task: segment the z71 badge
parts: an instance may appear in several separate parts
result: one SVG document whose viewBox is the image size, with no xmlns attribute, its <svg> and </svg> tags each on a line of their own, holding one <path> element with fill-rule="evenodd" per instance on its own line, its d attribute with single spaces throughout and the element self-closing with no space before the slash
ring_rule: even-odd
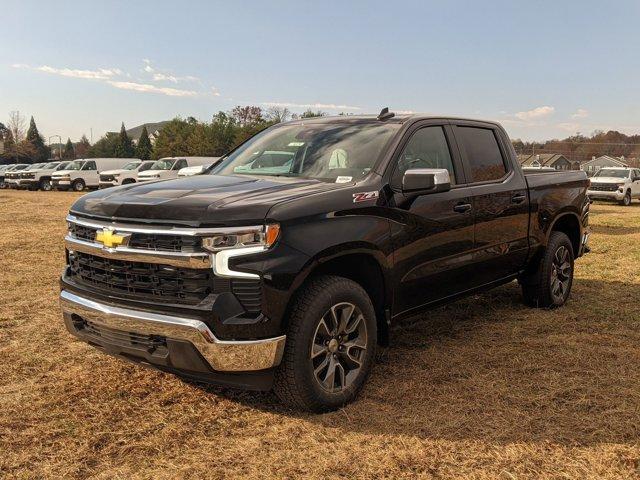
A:
<svg viewBox="0 0 640 480">
<path fill-rule="evenodd" d="M 353 202 L 356 203 L 377 199 L 379 195 L 379 191 L 373 191 L 369 192 L 355 193 L 353 195 Z"/>
</svg>

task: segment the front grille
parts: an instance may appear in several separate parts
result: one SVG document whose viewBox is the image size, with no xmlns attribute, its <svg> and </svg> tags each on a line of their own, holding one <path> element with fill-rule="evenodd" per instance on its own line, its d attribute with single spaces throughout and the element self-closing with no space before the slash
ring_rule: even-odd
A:
<svg viewBox="0 0 640 480">
<path fill-rule="evenodd" d="M 588 190 L 597 191 L 604 191 L 611 192 L 615 191 L 619 188 L 617 184 L 591 184 L 591 185 Z"/>
<path fill-rule="evenodd" d="M 108 344 L 129 347 L 140 348 L 150 353 L 162 353 L 167 351 L 167 347 L 166 338 L 162 336 L 137 333 L 114 329 L 92 321 L 84 319 L 78 316 L 73 316 L 74 327 L 80 332 L 91 337 L 102 340 Z"/>
<path fill-rule="evenodd" d="M 185 252 L 192 252 L 199 251 L 202 244 L 200 237 L 188 236 L 153 234 L 133 233 L 129 242 L 129 247 L 136 248 L 162 251 Z"/>
<path fill-rule="evenodd" d="M 35 178 L 35 174 L 32 174 L 26 173 L 21 175 L 21 178 L 26 179 L 33 179 Z"/>
<path fill-rule="evenodd" d="M 201 244 L 201 238 L 192 236 L 188 236 L 161 234 L 132 233 L 128 246 L 132 248 L 159 251 L 181 252 L 190 253 L 200 251 Z M 96 236 L 96 228 L 74 223 L 69 223 L 69 232 L 72 236 L 81 240 L 93 242 Z"/>
<path fill-rule="evenodd" d="M 100 175 L 100 181 L 106 182 L 110 182 L 114 181 L 115 177 L 112 175 Z"/>
<path fill-rule="evenodd" d="M 212 282 L 213 272 L 208 269 L 191 269 L 174 267 L 165 265 L 110 259 L 79 252 L 69 252 L 69 270 L 77 283 L 93 287 L 107 292 L 131 295 L 141 299 L 151 299 L 158 302 L 180 303 L 195 305 L 204 300 L 212 291 Z"/>
<path fill-rule="evenodd" d="M 69 233 L 76 238 L 87 241 L 94 241 L 96 236 L 96 228 L 87 227 L 79 224 L 71 223 L 69 225 Z"/>
</svg>

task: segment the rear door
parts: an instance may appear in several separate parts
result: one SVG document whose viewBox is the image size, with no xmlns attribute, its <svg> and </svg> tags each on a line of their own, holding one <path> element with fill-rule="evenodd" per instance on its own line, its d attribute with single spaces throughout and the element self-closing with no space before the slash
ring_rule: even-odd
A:
<svg viewBox="0 0 640 480">
<path fill-rule="evenodd" d="M 465 186 L 465 176 L 448 122 L 440 121 L 423 121 L 416 124 L 408 131 L 391 163 L 390 183 L 393 194 L 390 204 L 391 229 L 394 254 L 394 316 L 465 290 L 474 283 L 468 272 L 472 262 L 473 238 L 473 215 L 470 192 Z M 406 199 L 401 192 L 403 173 L 410 168 L 445 168 L 449 171 L 452 183 L 450 191 L 429 194 Z"/>
<path fill-rule="evenodd" d="M 468 193 L 471 198 L 475 214 L 474 241 L 474 276 L 479 286 L 515 274 L 524 266 L 528 251 L 529 200 L 525 178 L 520 168 L 515 166 L 512 159 L 512 149 L 505 134 L 495 125 L 478 122 L 455 121 L 452 126 L 468 180 Z"/>
<path fill-rule="evenodd" d="M 640 198 L 640 169 L 633 169 L 631 172 L 631 179 L 632 183 L 631 187 L 632 191 L 632 196 L 638 198 Z"/>
</svg>

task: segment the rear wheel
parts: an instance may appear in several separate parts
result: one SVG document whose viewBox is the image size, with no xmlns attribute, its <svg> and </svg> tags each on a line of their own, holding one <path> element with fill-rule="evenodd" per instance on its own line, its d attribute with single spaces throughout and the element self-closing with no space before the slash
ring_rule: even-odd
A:
<svg viewBox="0 0 640 480">
<path fill-rule="evenodd" d="M 563 232 L 552 232 L 542 258 L 535 272 L 522 280 L 522 290 L 525 303 L 533 307 L 552 308 L 563 305 L 568 299 L 572 285 L 574 264 L 574 254 L 571 242 Z"/>
<path fill-rule="evenodd" d="M 624 206 L 628 206 L 630 205 L 632 200 L 631 195 L 631 191 L 629 190 L 626 191 L 625 195 L 620 203 Z"/>
<path fill-rule="evenodd" d="M 80 192 L 84 190 L 86 186 L 84 181 L 81 179 L 76 179 L 72 184 L 72 189 L 77 192 Z"/>
<path fill-rule="evenodd" d="M 283 361 L 276 372 L 274 390 L 281 401 L 293 407 L 313 411 L 326 411 L 335 409 L 353 400 L 362 387 L 372 367 L 377 335 L 375 312 L 370 299 L 364 289 L 357 283 L 345 278 L 333 276 L 324 276 L 314 279 L 305 286 L 294 301 L 290 315 Z"/>
</svg>

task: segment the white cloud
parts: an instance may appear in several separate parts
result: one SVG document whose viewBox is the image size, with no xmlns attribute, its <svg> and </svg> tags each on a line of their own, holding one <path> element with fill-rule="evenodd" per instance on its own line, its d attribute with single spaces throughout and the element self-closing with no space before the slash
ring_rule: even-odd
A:
<svg viewBox="0 0 640 480">
<path fill-rule="evenodd" d="M 401 115 L 408 115 L 413 114 L 416 112 L 412 110 L 392 110 L 393 112 L 398 114 Z"/>
<path fill-rule="evenodd" d="M 192 97 L 197 95 L 196 91 L 154 86 L 155 85 L 134 82 L 114 81 L 108 81 L 109 84 L 116 88 L 126 90 L 148 93 L 155 93 L 169 96 L 184 97 Z"/>
<path fill-rule="evenodd" d="M 555 108 L 551 106 L 541 106 L 527 111 L 517 112 L 514 116 L 519 119 L 524 121 L 529 120 L 537 119 L 547 117 L 551 115 L 555 112 Z"/>
<path fill-rule="evenodd" d="M 158 81 L 168 81 L 176 84 L 182 81 L 198 81 L 199 79 L 193 76 L 184 76 L 180 77 L 162 73 L 158 72 L 153 74 L 153 80 Z"/>
<path fill-rule="evenodd" d="M 296 108 L 311 109 L 344 110 L 361 110 L 361 107 L 345 105 L 329 104 L 320 103 L 306 104 L 302 104 L 287 102 L 263 102 L 260 104 L 269 107 L 279 107 Z"/>
<path fill-rule="evenodd" d="M 143 69 L 145 72 L 149 73 L 153 73 L 154 71 L 153 67 L 151 67 L 151 61 L 148 59 L 144 59 L 142 60 L 145 65 Z"/>
<path fill-rule="evenodd" d="M 589 116 L 589 111 L 585 109 L 579 108 L 575 113 L 570 116 L 575 119 L 581 118 L 585 118 Z"/>
<path fill-rule="evenodd" d="M 95 70 L 87 70 L 64 68 L 58 68 L 45 65 L 37 67 L 32 67 L 26 64 L 17 63 L 12 65 L 13 68 L 25 68 L 46 73 L 68 77 L 95 80 L 107 80 L 124 74 L 119 68 L 102 68 Z"/>
<path fill-rule="evenodd" d="M 220 96 L 218 89 L 214 86 L 211 87 L 211 92 L 213 96 Z M 231 98 L 230 100 L 232 100 Z"/>
</svg>

